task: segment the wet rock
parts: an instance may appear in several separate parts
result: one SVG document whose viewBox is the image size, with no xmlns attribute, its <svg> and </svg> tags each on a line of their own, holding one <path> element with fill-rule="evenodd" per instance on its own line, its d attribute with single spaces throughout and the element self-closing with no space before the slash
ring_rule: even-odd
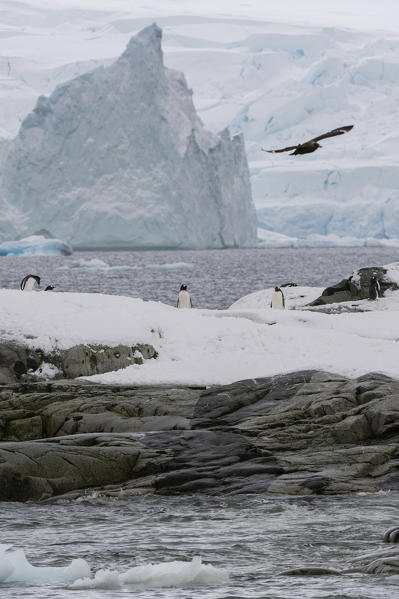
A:
<svg viewBox="0 0 399 599">
<path fill-rule="evenodd" d="M 309 566 L 311 567 L 302 567 L 284 571 L 278 574 L 278 576 L 340 576 L 342 573 L 338 570 L 326 568 Z"/>
<path fill-rule="evenodd" d="M 383 539 L 384 537 L 384 542 L 393 543 L 398 543 L 399 541 L 399 526 L 396 526 L 392 528 L 385 532 Z"/>
<path fill-rule="evenodd" d="M 65 494 L 69 497 L 85 493 L 89 489 L 114 496 L 121 492 L 134 494 L 148 492 L 171 494 L 204 492 L 210 494 L 266 493 L 270 495 L 323 495 L 399 488 L 399 381 L 378 373 L 373 373 L 354 379 L 319 371 L 305 371 L 206 389 L 166 386 L 132 387 L 63 381 L 4 385 L 0 390 L 0 486 L 9 489 L 2 494 L 4 498 L 22 500 L 54 497 Z M 143 456 L 145 467 L 130 467 L 133 454 Z M 118 467 L 114 464 L 121 446 L 130 448 Z M 388 540 L 399 538 L 395 528 Z M 108 447 L 105 452 L 110 458 L 104 462 L 103 447 Z M 87 474 L 91 460 L 93 475 Z M 152 456 L 150 465 L 145 456 Z"/>
<path fill-rule="evenodd" d="M 348 565 L 349 567 L 344 571 L 349 572 L 362 572 L 377 575 L 394 575 L 399 573 L 399 552 L 398 548 L 394 548 L 387 550 L 382 550 L 362 555 L 353 559 Z"/>
</svg>

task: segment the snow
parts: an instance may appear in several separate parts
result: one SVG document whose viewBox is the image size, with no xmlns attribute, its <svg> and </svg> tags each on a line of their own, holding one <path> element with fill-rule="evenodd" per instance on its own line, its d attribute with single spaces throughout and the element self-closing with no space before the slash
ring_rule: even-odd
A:
<svg viewBox="0 0 399 599">
<path fill-rule="evenodd" d="M 5 256 L 9 255 L 18 256 L 52 256 L 69 255 L 73 253 L 71 246 L 67 243 L 59 239 L 47 238 L 41 235 L 33 235 L 14 241 L 7 241 L 0 244 L 0 256 Z"/>
<path fill-rule="evenodd" d="M 397 121 L 399 94 L 399 6 L 396 0 L 367 1 L 355 0 L 268 0 L 249 0 L 235 3 L 227 0 L 177 1 L 154 0 L 150 3 L 127 3 L 122 0 L 59 0 L 55 3 L 40 0 L 12 3 L 3 1 L 0 46 L 0 134 L 9 139 L 16 134 L 23 119 L 34 106 L 38 95 L 51 93 L 56 86 L 101 64 L 108 65 L 122 52 L 132 34 L 154 21 L 164 28 L 165 65 L 183 71 L 194 92 L 194 102 L 205 125 L 216 133 L 229 124 L 233 133 L 244 132 L 246 140 L 254 199 L 260 213 L 260 222 L 267 230 L 301 240 L 304 245 L 312 234 L 329 236 L 329 243 L 338 237 L 358 239 L 363 243 L 369 238 L 399 239 L 398 151 L 399 127 Z M 262 153 L 260 147 L 275 148 L 309 139 L 315 135 L 344 124 L 355 124 L 354 129 L 346 135 L 321 142 L 324 147 L 313 154 L 298 157 Z M 9 209 L 1 206 L 3 215 Z"/>
<path fill-rule="evenodd" d="M 242 135 L 231 136 L 226 128 L 218 136 L 206 130 L 197 116 L 183 73 L 164 67 L 161 45 L 162 31 L 153 23 L 131 38 L 121 56 L 109 66 L 95 69 L 58 86 L 49 97 L 40 96 L 34 109 L 23 121 L 17 137 L 10 143 L 3 159 L 1 196 L 17 212 L 0 226 L 0 238 L 6 239 L 15 228 L 22 235 L 43 227 L 81 249 L 117 249 L 250 247 L 256 244 L 256 217 L 251 194 L 248 167 Z"/>
<path fill-rule="evenodd" d="M 161 303 L 145 302 L 138 298 L 79 293 L 46 293 L 38 291 L 28 294 L 15 290 L 0 290 L 0 328 L 3 340 L 15 340 L 46 351 L 87 343 L 112 345 L 146 343 L 153 345 L 159 354 L 158 358 L 117 371 L 88 378 L 93 381 L 109 384 L 176 384 L 199 385 L 226 384 L 243 379 L 268 376 L 304 369 L 321 369 L 353 377 L 375 370 L 396 377 L 399 360 L 399 292 L 387 292 L 385 297 L 374 302 L 364 300 L 348 303 L 361 309 L 365 312 L 327 314 L 316 310 L 306 310 L 305 305 L 320 295 L 320 288 L 284 287 L 287 310 L 273 310 L 269 307 L 272 289 L 255 292 L 238 301 L 228 310 L 179 310 Z M 399 262 L 387 267 L 388 275 L 399 281 Z"/>
</svg>

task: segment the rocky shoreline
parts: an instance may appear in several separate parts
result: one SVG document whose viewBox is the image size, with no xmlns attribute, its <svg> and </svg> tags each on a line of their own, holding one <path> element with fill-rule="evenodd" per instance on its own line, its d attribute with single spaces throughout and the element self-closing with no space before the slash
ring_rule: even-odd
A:
<svg viewBox="0 0 399 599">
<path fill-rule="evenodd" d="M 61 497 L 72 498 L 95 492 L 107 495 L 155 493 L 170 494 L 203 492 L 209 494 L 265 493 L 276 495 L 308 495 L 365 492 L 399 488 L 399 381 L 374 372 L 354 380 L 320 371 L 302 371 L 278 376 L 237 382 L 230 385 L 208 388 L 101 385 L 67 380 L 13 383 L 0 387 L 0 501 L 53 501 Z"/>
</svg>

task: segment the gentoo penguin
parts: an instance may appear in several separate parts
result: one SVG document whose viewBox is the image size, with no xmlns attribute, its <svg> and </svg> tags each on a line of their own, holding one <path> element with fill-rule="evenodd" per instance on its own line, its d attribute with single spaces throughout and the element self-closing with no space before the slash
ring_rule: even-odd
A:
<svg viewBox="0 0 399 599">
<path fill-rule="evenodd" d="M 20 288 L 24 291 L 31 291 L 36 283 L 40 288 L 40 277 L 35 275 L 30 274 L 26 276 L 25 276 L 21 282 Z"/>
<path fill-rule="evenodd" d="M 311 153 L 315 151 L 322 146 L 317 142 L 323 139 L 344 134 L 350 131 L 353 127 L 353 125 L 336 128 L 329 132 L 316 137 L 301 144 L 298 144 L 294 146 L 291 146 L 276 150 L 266 150 L 262 147 L 261 150 L 269 153 L 279 153 L 294 150 L 290 155 L 297 155 Z"/>
<path fill-rule="evenodd" d="M 380 285 L 378 279 L 374 276 L 372 276 L 370 280 L 369 289 L 369 299 L 372 300 L 376 300 L 381 295 L 380 290 Z"/>
<path fill-rule="evenodd" d="M 53 285 L 48 285 L 45 289 L 44 291 L 51 291 L 57 286 Z"/>
<path fill-rule="evenodd" d="M 272 297 L 270 307 L 274 309 L 284 309 L 285 307 L 285 301 L 283 293 L 279 287 L 275 287 Z"/>
<path fill-rule="evenodd" d="M 192 308 L 192 301 L 189 293 L 187 290 L 187 285 L 183 284 L 182 284 L 179 291 L 177 303 L 177 308 Z"/>
</svg>

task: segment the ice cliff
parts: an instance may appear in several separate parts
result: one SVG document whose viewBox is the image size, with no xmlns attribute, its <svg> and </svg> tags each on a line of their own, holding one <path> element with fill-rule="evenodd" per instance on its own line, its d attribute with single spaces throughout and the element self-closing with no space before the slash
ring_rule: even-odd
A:
<svg viewBox="0 0 399 599">
<path fill-rule="evenodd" d="M 32 112 L 24 119 L 17 137 L 3 150 L 0 234 L 1 241 L 46 227 L 55 237 L 67 240 L 76 248 L 214 248 L 252 246 L 256 241 L 256 221 L 249 180 L 249 175 L 242 134 L 231 138 L 227 129 L 217 136 L 205 130 L 194 109 L 191 93 L 182 74 L 164 67 L 161 46 L 161 30 L 155 25 L 151 25 L 132 38 L 122 56 L 109 67 L 101 67 L 58 86 L 49 98 L 41 96 Z"/>
</svg>

